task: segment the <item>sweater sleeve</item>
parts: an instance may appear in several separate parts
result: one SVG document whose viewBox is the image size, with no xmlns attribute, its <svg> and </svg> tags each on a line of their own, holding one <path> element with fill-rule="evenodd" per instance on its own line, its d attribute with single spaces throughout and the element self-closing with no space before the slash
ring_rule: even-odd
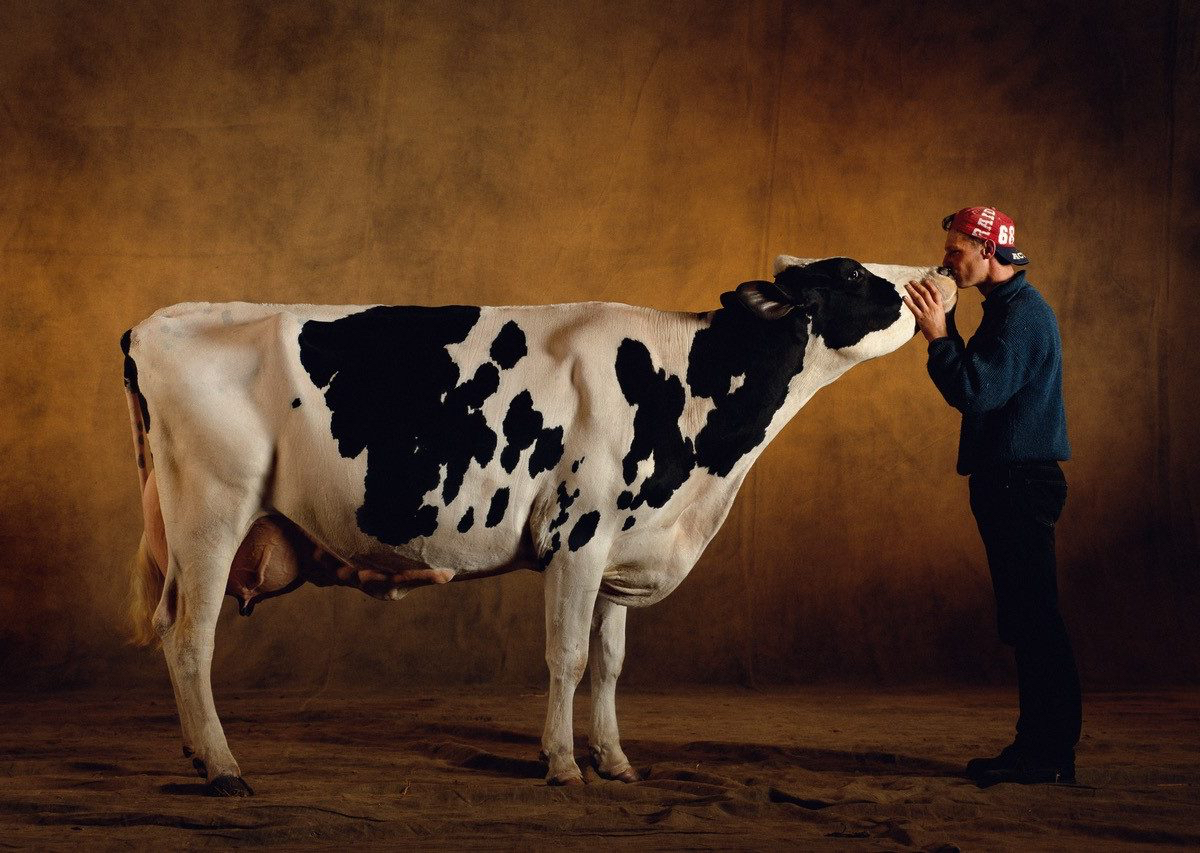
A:
<svg viewBox="0 0 1200 853">
<path fill-rule="evenodd" d="M 948 321 L 948 336 L 929 342 L 927 370 L 935 385 L 946 401 L 965 415 L 979 415 L 1002 407 L 1029 381 L 1037 355 L 1035 341 L 1015 340 L 1010 327 L 1001 328 L 997 334 L 975 335 L 965 347 L 951 317 Z"/>
</svg>

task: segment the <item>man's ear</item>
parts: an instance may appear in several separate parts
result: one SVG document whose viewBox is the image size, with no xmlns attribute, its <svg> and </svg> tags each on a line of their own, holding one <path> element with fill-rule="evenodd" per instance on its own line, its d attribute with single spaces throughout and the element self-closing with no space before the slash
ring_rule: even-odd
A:
<svg viewBox="0 0 1200 853">
<path fill-rule="evenodd" d="M 791 313 L 795 307 L 780 288 L 770 282 L 757 280 L 745 282 L 739 285 L 735 295 L 742 306 L 761 319 L 773 321 L 781 319 Z"/>
<path fill-rule="evenodd" d="M 991 239 L 985 239 L 981 248 L 983 258 L 989 259 L 995 256 L 996 249 L 996 245 Z"/>
</svg>

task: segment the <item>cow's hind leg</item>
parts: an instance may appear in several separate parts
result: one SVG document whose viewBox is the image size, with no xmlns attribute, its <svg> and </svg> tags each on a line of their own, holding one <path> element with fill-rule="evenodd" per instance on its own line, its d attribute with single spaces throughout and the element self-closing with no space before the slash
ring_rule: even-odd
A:
<svg viewBox="0 0 1200 853">
<path fill-rule="evenodd" d="M 184 713 L 184 706 L 180 693 L 174 669 L 171 662 L 174 658 L 174 652 L 167 649 L 168 644 L 173 643 L 175 635 L 173 631 L 168 631 L 163 638 L 163 648 L 180 723 L 182 734 L 182 752 L 185 758 L 191 759 L 193 766 L 202 777 L 206 777 L 207 772 L 202 760 L 195 756 L 195 751 L 192 745 L 195 741 L 191 731 L 191 723 Z"/>
<path fill-rule="evenodd" d="M 589 655 L 590 660 L 592 712 L 591 750 L 598 774 L 604 778 L 628 782 L 638 781 L 640 777 L 630 764 L 620 745 L 615 701 L 616 685 L 622 668 L 625 649 L 625 631 L 627 608 L 601 597 L 596 600 L 592 622 Z"/>
<path fill-rule="evenodd" d="M 211 794 L 222 796 L 247 796 L 254 793 L 241 777 L 238 765 L 229 749 L 215 706 L 211 686 L 211 667 L 217 623 L 231 563 L 252 516 L 253 507 L 250 498 L 220 489 L 222 494 L 207 494 L 198 500 L 174 498 L 167 519 L 170 555 L 164 599 L 174 594 L 173 617 L 167 625 L 158 620 L 163 630 L 163 647 L 176 695 L 187 746 L 194 751 L 193 764 L 206 776 Z"/>
<path fill-rule="evenodd" d="M 599 587 L 600 568 L 590 566 L 582 559 L 563 559 L 561 554 L 545 572 L 546 658 L 549 671 L 549 690 L 547 715 L 542 742 L 543 752 L 548 762 L 547 783 L 554 785 L 581 784 L 583 779 L 574 757 L 573 726 L 573 705 L 575 690 L 587 666 L 589 626 Z"/>
</svg>

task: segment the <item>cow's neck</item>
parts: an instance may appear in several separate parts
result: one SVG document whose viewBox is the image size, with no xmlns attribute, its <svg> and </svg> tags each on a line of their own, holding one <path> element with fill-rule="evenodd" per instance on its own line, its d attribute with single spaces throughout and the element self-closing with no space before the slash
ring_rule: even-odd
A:
<svg viewBox="0 0 1200 853">
<path fill-rule="evenodd" d="M 630 487 L 619 495 L 618 508 L 635 510 L 644 505 L 660 509 L 698 472 L 708 473 L 704 502 L 730 500 L 756 458 L 775 435 L 819 388 L 835 379 L 849 365 L 808 333 L 807 322 L 764 322 L 736 305 L 707 314 L 675 317 L 684 324 L 676 334 L 661 335 L 660 340 L 687 341 L 684 376 L 656 364 L 654 355 L 642 340 L 625 337 L 617 349 L 615 371 L 624 397 L 634 410 L 633 439 L 622 461 L 622 475 Z M 643 463 L 653 459 L 649 475 L 639 475 Z M 710 517 L 719 527 L 722 511 Z"/>
<path fill-rule="evenodd" d="M 692 397 L 711 401 L 711 409 L 694 438 L 696 464 L 715 476 L 741 478 L 766 446 L 818 389 L 838 378 L 853 363 L 826 347 L 820 338 L 808 334 L 807 325 L 793 323 L 790 318 L 776 322 L 764 322 L 735 307 L 711 313 L 707 326 L 696 331 L 689 354 L 687 384 Z"/>
<path fill-rule="evenodd" d="M 686 439 L 661 441 L 654 446 L 655 471 L 636 492 L 625 493 L 618 505 L 635 507 L 644 501 L 653 506 L 662 506 L 674 487 L 686 479 L 698 486 L 674 505 L 676 521 L 691 531 L 690 548 L 679 557 L 695 560 L 722 525 L 747 474 L 764 449 L 816 391 L 842 374 L 852 364 L 801 328 L 799 337 L 788 325 L 761 323 L 736 307 L 698 316 L 694 332 L 684 334 L 692 339 L 687 359 L 688 412 L 680 419 Z M 647 415 L 660 439 L 675 413 L 661 410 Z M 624 463 L 637 463 L 632 448 Z M 635 421 L 635 447 L 638 443 L 639 424 Z M 662 452 L 668 448 L 680 448 L 673 453 Z"/>
<path fill-rule="evenodd" d="M 773 439 L 820 389 L 832 383 L 853 366 L 856 362 L 827 347 L 820 337 L 810 337 L 806 346 L 805 361 L 803 371 L 792 379 L 786 401 L 772 420 L 763 447 Z"/>
</svg>

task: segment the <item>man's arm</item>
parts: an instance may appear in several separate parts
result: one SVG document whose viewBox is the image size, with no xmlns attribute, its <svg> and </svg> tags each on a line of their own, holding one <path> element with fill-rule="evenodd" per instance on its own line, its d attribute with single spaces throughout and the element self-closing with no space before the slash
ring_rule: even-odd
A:
<svg viewBox="0 0 1200 853">
<path fill-rule="evenodd" d="M 964 414 L 980 414 L 1000 408 L 1012 398 L 1025 384 L 1028 378 L 1028 354 L 1006 344 L 1002 337 L 988 338 L 979 343 L 975 338 L 965 347 L 960 338 L 943 337 L 929 343 L 927 369 L 935 385 L 948 403 Z"/>
<path fill-rule="evenodd" d="M 936 289 L 924 283 L 911 283 L 908 287 L 910 298 L 906 301 L 914 312 L 919 326 L 929 341 L 927 371 L 946 402 L 964 414 L 980 414 L 1000 408 L 1012 398 L 1028 381 L 1033 363 L 1040 357 L 1033 340 L 1015 345 L 1008 344 L 1004 334 L 975 336 L 969 346 L 964 344 L 954 325 L 953 316 L 947 316 Z"/>
</svg>

